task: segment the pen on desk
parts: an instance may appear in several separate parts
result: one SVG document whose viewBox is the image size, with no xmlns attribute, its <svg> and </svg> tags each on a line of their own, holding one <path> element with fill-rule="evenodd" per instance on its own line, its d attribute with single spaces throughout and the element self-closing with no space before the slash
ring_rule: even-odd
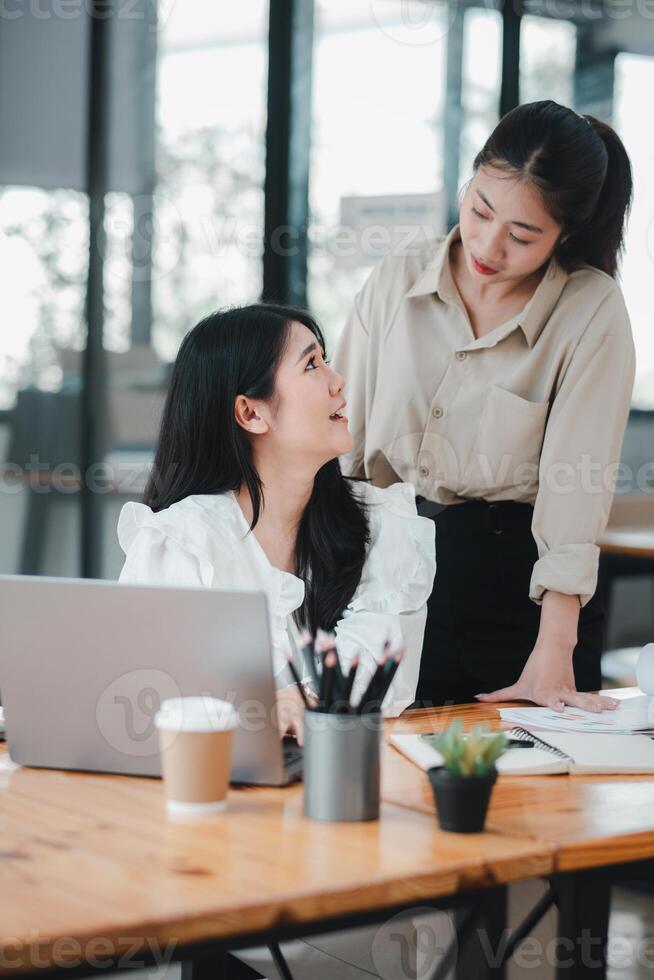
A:
<svg viewBox="0 0 654 980">
<path fill-rule="evenodd" d="M 333 704 L 334 685 L 335 677 L 335 668 L 337 656 L 334 650 L 331 650 L 325 654 L 322 678 L 321 701 L 323 709 L 328 712 L 332 710 Z"/>
<path fill-rule="evenodd" d="M 298 689 L 306 708 L 309 709 L 310 707 L 303 685 L 295 666 L 291 658 L 289 658 L 287 662 L 294 681 Z"/>
</svg>

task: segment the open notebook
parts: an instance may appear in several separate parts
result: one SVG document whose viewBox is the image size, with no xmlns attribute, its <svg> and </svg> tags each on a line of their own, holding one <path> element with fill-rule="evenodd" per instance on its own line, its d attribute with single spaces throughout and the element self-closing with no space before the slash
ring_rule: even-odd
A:
<svg viewBox="0 0 654 980">
<path fill-rule="evenodd" d="M 509 748 L 496 762 L 498 773 L 504 775 L 527 775 L 595 773 L 608 774 L 654 773 L 654 741 L 645 735 L 621 735 L 547 732 L 546 739 L 521 728 L 515 728 L 505 734 L 512 739 L 531 743 L 531 748 Z M 389 737 L 391 744 L 409 759 L 424 770 L 442 765 L 443 759 L 432 743 L 436 735 L 392 733 Z"/>
</svg>

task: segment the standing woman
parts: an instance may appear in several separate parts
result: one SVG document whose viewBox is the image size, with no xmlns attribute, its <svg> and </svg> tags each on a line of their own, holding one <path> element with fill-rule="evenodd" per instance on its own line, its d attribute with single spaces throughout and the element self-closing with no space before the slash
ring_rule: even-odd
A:
<svg viewBox="0 0 654 980">
<path fill-rule="evenodd" d="M 366 477 L 382 488 L 399 479 L 413 483 L 436 527 L 437 575 L 429 604 L 417 699 L 433 703 L 526 699 L 561 711 L 566 703 L 599 711 L 618 703 L 587 692 L 599 690 L 604 616 L 597 596 L 598 540 L 607 523 L 634 378 L 634 346 L 623 296 L 615 278 L 632 191 L 631 166 L 622 142 L 610 126 L 548 100 L 519 106 L 502 119 L 474 160 L 474 174 L 460 202 L 460 223 L 445 237 L 384 258 L 357 296 L 335 358 L 336 369 L 348 376 L 352 450 L 342 462 L 345 473 Z"/>
</svg>

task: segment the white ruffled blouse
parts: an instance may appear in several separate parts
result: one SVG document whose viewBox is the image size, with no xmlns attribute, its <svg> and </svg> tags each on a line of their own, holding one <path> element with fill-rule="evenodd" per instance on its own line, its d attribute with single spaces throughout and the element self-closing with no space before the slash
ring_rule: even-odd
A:
<svg viewBox="0 0 654 980">
<path fill-rule="evenodd" d="M 210 495 L 192 495 L 156 513 L 144 504 L 129 502 L 122 509 L 118 524 L 118 539 L 126 556 L 120 582 L 264 591 L 269 609 L 275 675 L 279 686 L 290 683 L 286 663 L 291 650 L 289 630 L 293 628 L 292 615 L 304 601 L 305 585 L 300 578 L 273 566 L 249 526 L 233 492 Z M 345 672 L 355 652 L 361 656 L 352 700 L 363 692 L 387 638 L 405 647 L 405 654 L 384 703 L 384 714 L 397 715 L 415 700 L 428 598 L 432 589 L 435 572 L 434 522 L 417 515 L 412 485 L 402 482 L 382 489 L 363 482 L 354 484 L 355 490 L 368 505 L 370 543 L 360 582 L 335 630 L 339 655 Z"/>
</svg>

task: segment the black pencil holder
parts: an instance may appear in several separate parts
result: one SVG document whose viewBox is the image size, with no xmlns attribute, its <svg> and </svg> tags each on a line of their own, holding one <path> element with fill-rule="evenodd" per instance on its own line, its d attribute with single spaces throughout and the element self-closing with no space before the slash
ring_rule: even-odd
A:
<svg viewBox="0 0 654 980">
<path fill-rule="evenodd" d="M 380 711 L 358 714 L 305 710 L 304 734 L 304 815 L 312 819 L 327 821 L 364 821 L 378 819 L 380 798 L 380 752 L 383 718 Z"/>
</svg>

